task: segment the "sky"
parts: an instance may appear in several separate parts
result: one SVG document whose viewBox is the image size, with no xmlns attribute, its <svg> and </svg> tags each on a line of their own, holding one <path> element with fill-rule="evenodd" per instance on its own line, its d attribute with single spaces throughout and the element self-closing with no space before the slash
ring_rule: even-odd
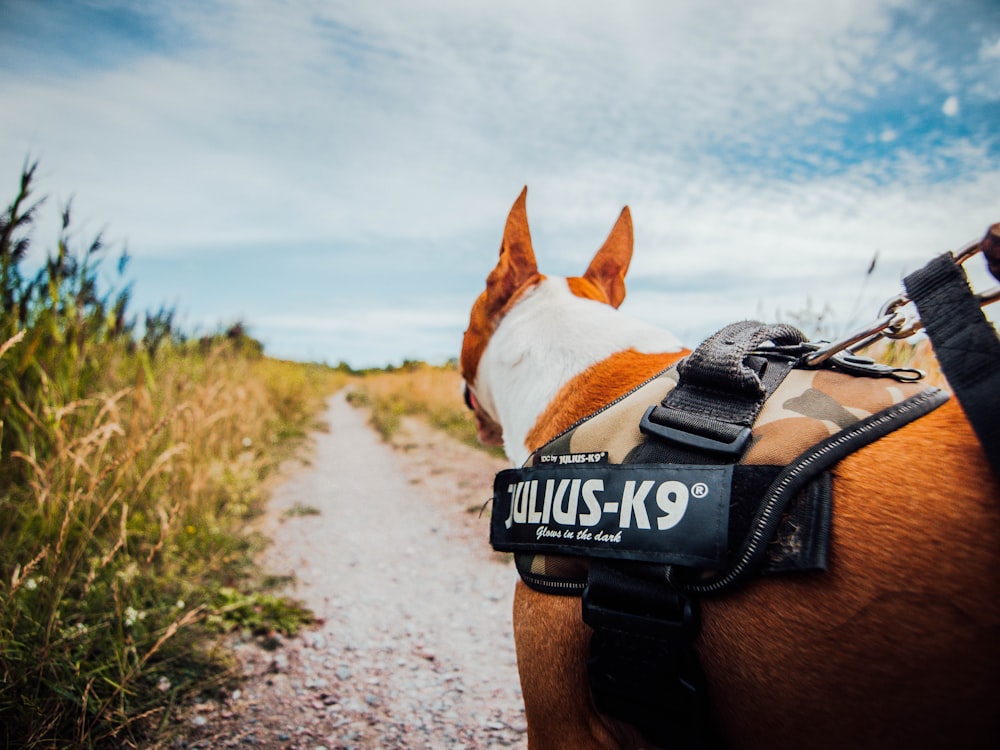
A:
<svg viewBox="0 0 1000 750">
<path fill-rule="evenodd" d="M 470 309 L 497 257 L 506 214 L 525 184 L 535 250 L 543 274 L 580 275 L 626 204 L 632 212 L 637 241 L 623 311 L 669 329 L 691 346 L 731 321 L 750 318 L 816 324 L 828 338 L 875 319 L 882 302 L 898 293 L 902 277 L 941 253 L 977 239 L 1000 218 L 1000 2 L 996 0 L 664 0 L 475 2 L 471 0 L 274 1 L 254 0 L 0 0 L 0 206 L 12 202 L 25 160 L 38 160 L 37 193 L 49 197 L 33 243 L 37 254 L 55 248 L 59 208 L 71 199 L 76 237 L 81 245 L 101 231 L 114 254 L 127 247 L 134 312 L 172 305 L 183 328 L 197 335 L 241 320 L 272 356 L 364 367 L 457 357 Z M 973 279 L 986 285 L 982 264 L 972 263 Z"/>
</svg>

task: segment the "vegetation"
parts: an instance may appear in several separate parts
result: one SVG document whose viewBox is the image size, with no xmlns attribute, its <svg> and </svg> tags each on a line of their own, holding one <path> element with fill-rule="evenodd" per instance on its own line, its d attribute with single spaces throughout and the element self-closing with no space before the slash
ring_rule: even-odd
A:
<svg viewBox="0 0 1000 750">
<path fill-rule="evenodd" d="M 409 361 L 397 368 L 391 368 L 381 371 L 368 371 L 356 381 L 347 398 L 356 405 L 369 407 L 371 411 L 371 424 L 388 441 L 398 430 L 403 416 L 413 415 L 424 419 L 437 428 L 443 430 L 465 443 L 480 448 L 484 447 L 478 442 L 475 419 L 462 401 L 462 380 L 455 363 L 438 366 Z M 503 455 L 500 449 L 487 449 L 496 455 Z"/>
<path fill-rule="evenodd" d="M 123 253 L 113 273 L 104 275 L 107 251 L 100 237 L 78 247 L 66 207 L 56 248 L 34 274 L 26 270 L 32 225 L 43 202 L 32 198 L 33 165 L 24 169 L 16 197 L 0 220 L 0 675 L 0 746 L 25 748 L 136 746 L 168 721 L 171 707 L 225 679 L 227 663 L 216 634 L 235 628 L 293 631 L 310 617 L 295 604 L 267 593 L 253 574 L 252 555 L 261 542 L 248 532 L 248 522 L 262 507 L 264 479 L 310 426 L 325 396 L 347 378 L 326 368 L 266 359 L 242 326 L 194 341 L 177 332 L 170 309 L 145 314 L 142 327 L 129 311 L 130 286 L 123 282 L 128 257 Z"/>
</svg>

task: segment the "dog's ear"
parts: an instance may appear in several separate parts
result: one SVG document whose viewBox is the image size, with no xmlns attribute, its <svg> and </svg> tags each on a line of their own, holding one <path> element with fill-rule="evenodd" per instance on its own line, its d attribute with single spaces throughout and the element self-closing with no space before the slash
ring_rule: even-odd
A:
<svg viewBox="0 0 1000 750">
<path fill-rule="evenodd" d="M 525 187 L 514 204 L 508 216 L 501 245 L 499 261 L 497 265 L 487 278 L 487 300 L 490 312 L 495 313 L 501 310 L 520 288 L 540 278 L 531 241 L 526 212 L 526 201 L 527 187 Z"/>
<path fill-rule="evenodd" d="M 616 308 L 623 302 L 626 293 L 624 279 L 632 257 L 634 237 L 630 211 L 627 205 L 622 211 L 603 246 L 599 249 L 583 277 L 599 288 L 605 295 L 609 304 Z"/>
</svg>

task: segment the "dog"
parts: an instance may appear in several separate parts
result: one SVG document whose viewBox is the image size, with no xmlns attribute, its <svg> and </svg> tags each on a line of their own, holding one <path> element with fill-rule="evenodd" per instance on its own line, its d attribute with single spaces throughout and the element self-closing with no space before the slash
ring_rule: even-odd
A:
<svg viewBox="0 0 1000 750">
<path fill-rule="evenodd" d="M 841 460 L 833 471 L 834 511 L 829 570 L 813 575 L 756 578 L 735 593 L 701 599 L 702 628 L 695 645 L 710 689 L 712 719 L 728 748 L 856 748 L 995 747 L 1000 735 L 1000 541 L 1000 487 L 956 399 L 943 406 Z M 497 264 L 472 309 L 459 364 L 482 443 L 503 446 L 514 466 L 582 418 L 598 410 L 689 354 L 674 336 L 619 312 L 633 248 L 632 216 L 626 206 L 582 277 L 545 276 L 538 271 L 527 220 L 525 187 L 507 216 Z M 579 598 L 542 594 L 517 581 L 513 610 L 514 639 L 531 749 L 648 747 L 636 729 L 596 710 L 585 667 L 591 632 L 582 620 Z"/>
</svg>

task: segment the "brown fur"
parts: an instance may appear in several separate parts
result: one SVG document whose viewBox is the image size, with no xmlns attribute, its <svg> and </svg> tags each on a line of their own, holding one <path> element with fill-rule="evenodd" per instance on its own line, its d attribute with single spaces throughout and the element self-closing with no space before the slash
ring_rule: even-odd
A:
<svg viewBox="0 0 1000 750">
<path fill-rule="evenodd" d="M 893 748 L 994 747 L 1000 735 L 1000 718 L 994 705 L 1000 696 L 1000 488 L 957 402 L 953 401 L 845 459 L 836 468 L 830 568 L 827 573 L 756 580 L 737 593 L 702 600 L 703 628 L 697 646 L 709 680 L 715 713 L 731 748 Z M 643 746 L 634 731 L 594 711 L 584 670 L 590 630 L 581 621 L 579 599 L 542 595 L 518 582 L 514 608 L 515 637 L 531 748 L 607 748 Z M 535 449 L 576 421 L 666 366 L 679 355 L 652 356 L 622 351 L 568 384 L 531 431 L 529 448 Z M 570 284 L 577 295 L 614 300 L 612 263 L 603 268 L 600 280 Z M 469 339 L 496 326 L 498 318 L 470 325 L 463 348 L 463 372 L 487 342 Z"/>
<path fill-rule="evenodd" d="M 581 375 L 568 382 L 559 392 L 548 409 L 540 416 L 534 429 L 528 433 L 527 440 L 532 449 L 545 444 L 575 423 L 579 418 L 593 413 L 608 403 L 608 393 L 625 393 L 660 373 L 689 352 L 685 351 L 663 354 L 646 354 L 626 349 L 589 368 Z"/>
</svg>

